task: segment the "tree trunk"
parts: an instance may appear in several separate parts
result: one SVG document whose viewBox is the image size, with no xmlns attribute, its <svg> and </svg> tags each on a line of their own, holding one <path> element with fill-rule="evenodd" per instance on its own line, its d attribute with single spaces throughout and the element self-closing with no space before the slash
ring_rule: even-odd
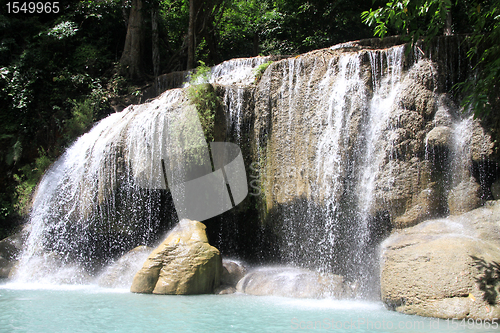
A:
<svg viewBox="0 0 500 333">
<path fill-rule="evenodd" d="M 452 35 L 452 19 L 451 10 L 449 9 L 447 13 L 446 24 L 444 30 L 444 35 Z"/>
<path fill-rule="evenodd" d="M 259 36 L 257 32 L 255 32 L 253 36 L 253 56 L 258 56 L 260 51 L 259 48 Z"/>
<path fill-rule="evenodd" d="M 152 5 L 151 15 L 152 29 L 152 54 L 153 72 L 155 79 L 159 76 L 160 72 L 160 60 L 159 43 L 158 20 L 158 0 L 153 0 Z"/>
<path fill-rule="evenodd" d="M 138 80 L 142 78 L 141 62 L 142 46 L 142 0 L 132 0 L 132 5 L 130 11 L 126 38 L 123 52 L 120 61 L 121 68 L 120 72 L 125 76 L 133 80 Z"/>
<path fill-rule="evenodd" d="M 195 0 L 189 0 L 189 16 L 188 39 L 188 47 L 187 68 L 188 70 L 193 69 L 195 64 L 195 37 L 196 19 L 196 15 Z"/>
</svg>

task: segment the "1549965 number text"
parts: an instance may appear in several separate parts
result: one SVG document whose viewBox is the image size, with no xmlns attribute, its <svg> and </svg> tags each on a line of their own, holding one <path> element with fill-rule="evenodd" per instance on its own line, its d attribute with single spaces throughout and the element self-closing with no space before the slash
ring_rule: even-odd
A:
<svg viewBox="0 0 500 333">
<path fill-rule="evenodd" d="M 59 6 L 59 2 L 8 2 L 6 5 L 8 14 L 28 13 L 32 14 L 34 13 L 43 14 L 41 13 L 48 14 L 52 13 L 57 14 L 60 10 Z"/>
</svg>

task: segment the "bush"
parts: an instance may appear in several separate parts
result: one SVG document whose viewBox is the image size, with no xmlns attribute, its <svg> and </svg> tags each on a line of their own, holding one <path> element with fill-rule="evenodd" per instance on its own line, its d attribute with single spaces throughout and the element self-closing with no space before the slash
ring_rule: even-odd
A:
<svg viewBox="0 0 500 333">
<path fill-rule="evenodd" d="M 200 61 L 200 65 L 191 76 L 190 81 L 190 85 L 187 89 L 187 96 L 191 104 L 195 106 L 197 110 L 199 118 L 205 137 L 208 142 L 214 141 L 214 136 L 215 114 L 220 102 L 212 85 L 208 83 L 210 76 L 210 68 Z"/>
<path fill-rule="evenodd" d="M 273 63 L 273 61 L 269 61 L 267 62 L 262 64 L 258 66 L 254 69 L 255 81 L 256 83 L 259 82 L 268 66 Z"/>
<path fill-rule="evenodd" d="M 39 157 L 32 163 L 24 166 L 18 170 L 18 174 L 14 174 L 14 179 L 18 184 L 15 189 L 16 201 L 14 205 L 14 211 L 21 216 L 26 216 L 30 211 L 32 194 L 37 185 L 44 173 L 52 163 L 53 161 L 42 148 L 39 151 Z"/>
</svg>

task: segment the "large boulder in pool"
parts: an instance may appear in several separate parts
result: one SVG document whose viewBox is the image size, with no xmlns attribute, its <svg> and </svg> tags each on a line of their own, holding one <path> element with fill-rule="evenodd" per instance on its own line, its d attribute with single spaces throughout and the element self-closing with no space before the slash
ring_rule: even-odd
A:
<svg viewBox="0 0 500 333">
<path fill-rule="evenodd" d="M 109 265 L 99 277 L 98 282 L 99 286 L 111 288 L 129 288 L 132 284 L 134 276 L 142 267 L 145 261 L 153 250 L 154 249 L 150 247 L 144 246 L 139 246 L 131 250 L 122 256 L 115 262 Z"/>
<path fill-rule="evenodd" d="M 352 292 L 350 288 L 344 281 L 342 276 L 326 273 L 321 273 L 314 271 L 304 269 L 289 267 L 265 267 L 251 271 L 239 281 L 236 287 L 237 291 L 248 294 L 262 296 L 267 295 L 300 298 L 318 298 L 331 297 L 339 299 L 352 297 Z"/>
<path fill-rule="evenodd" d="M 381 274 L 381 298 L 388 308 L 407 314 L 444 318 L 458 318 L 491 319 L 500 317 L 500 201 L 489 201 L 482 207 L 460 215 L 423 222 L 413 227 L 396 231 L 382 243 Z"/>
<path fill-rule="evenodd" d="M 214 292 L 217 294 L 231 294 L 236 292 L 236 286 L 239 281 L 245 276 L 248 270 L 246 266 L 240 261 L 232 259 L 222 259 L 222 266 L 221 284 L 219 288 Z"/>
<path fill-rule="evenodd" d="M 141 270 L 135 275 L 130 291 L 137 293 L 172 294 L 180 295 L 213 293 L 220 284 L 222 269 L 222 262 L 219 250 L 209 244 L 205 230 L 205 225 L 196 221 L 183 219 L 175 226 L 164 241 L 149 255 Z"/>
<path fill-rule="evenodd" d="M 222 264 L 223 264 L 221 280 L 221 285 L 235 287 L 239 281 L 245 276 L 248 270 L 242 262 L 237 260 L 229 259 L 223 259 Z"/>
</svg>

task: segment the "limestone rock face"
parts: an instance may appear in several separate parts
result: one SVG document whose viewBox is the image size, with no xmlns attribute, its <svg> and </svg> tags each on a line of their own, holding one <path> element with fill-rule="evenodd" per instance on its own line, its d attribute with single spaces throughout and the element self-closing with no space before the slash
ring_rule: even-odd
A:
<svg viewBox="0 0 500 333">
<path fill-rule="evenodd" d="M 352 296 L 352 291 L 345 283 L 342 276 L 331 274 L 322 274 L 317 272 L 304 269 L 285 267 L 268 267 L 254 270 L 250 272 L 242 279 L 238 283 L 236 287 L 237 291 L 253 295 L 263 296 L 267 295 L 276 296 L 302 298 L 320 298 L 324 297 L 347 298 Z"/>
<path fill-rule="evenodd" d="M 102 273 L 98 281 L 99 286 L 114 288 L 130 288 L 135 274 L 141 269 L 144 262 L 152 251 L 152 248 L 145 246 L 138 246 L 125 254 Z"/>
<path fill-rule="evenodd" d="M 131 292 L 142 293 L 167 294 L 175 294 L 179 295 L 213 293 L 219 285 L 222 271 L 222 263 L 219 251 L 208 243 L 204 223 L 185 219 L 180 221 L 168 235 L 166 239 L 150 254 L 140 271 L 135 275 L 131 288 Z"/>
<path fill-rule="evenodd" d="M 500 201 L 489 201 L 482 207 L 461 215 L 423 222 L 413 227 L 394 232 L 382 245 L 381 272 L 381 294 L 383 302 L 390 308 L 402 313 L 443 318 L 462 318 L 491 319 L 500 317 L 499 295 L 497 291 L 500 286 L 500 214 Z"/>
<path fill-rule="evenodd" d="M 448 205 L 450 214 L 454 215 L 464 213 L 479 207 L 482 203 L 481 196 L 481 189 L 480 185 L 476 183 L 473 179 L 469 179 L 461 182 L 455 187 L 451 190 L 448 196 Z"/>
<path fill-rule="evenodd" d="M 434 128 L 427 134 L 426 139 L 426 141 L 429 146 L 438 147 L 446 147 L 450 146 L 451 142 L 450 143 L 452 133 L 450 128 L 446 126 L 438 126 Z"/>
<path fill-rule="evenodd" d="M 357 48 L 355 43 L 350 47 L 319 50 L 273 63 L 268 68 L 255 89 L 254 97 L 253 138 L 253 161 L 259 161 L 258 189 L 266 215 L 265 223 L 276 236 L 276 243 L 284 262 L 316 262 L 318 252 L 325 258 L 335 259 L 318 264 L 327 270 L 348 274 L 349 257 L 342 251 L 349 252 L 338 241 L 328 245 L 326 234 L 317 231 L 324 230 L 325 221 L 340 225 L 361 219 L 368 221 L 366 234 L 377 235 L 383 229 L 411 227 L 428 219 L 467 212 L 478 207 L 489 194 L 488 185 L 475 170 L 487 170 L 487 161 L 493 153 L 491 134 L 478 120 L 464 114 L 445 91 L 445 73 L 440 62 L 425 58 L 401 67 L 401 73 L 391 86 L 384 85 L 391 77 L 387 68 L 397 68 L 397 64 L 387 62 L 397 58 L 397 48 L 382 50 Z M 339 228 L 340 239 L 358 237 L 347 228 Z M 306 244 L 298 250 L 297 243 Z M 396 76 L 396 69 L 391 75 Z"/>
</svg>

